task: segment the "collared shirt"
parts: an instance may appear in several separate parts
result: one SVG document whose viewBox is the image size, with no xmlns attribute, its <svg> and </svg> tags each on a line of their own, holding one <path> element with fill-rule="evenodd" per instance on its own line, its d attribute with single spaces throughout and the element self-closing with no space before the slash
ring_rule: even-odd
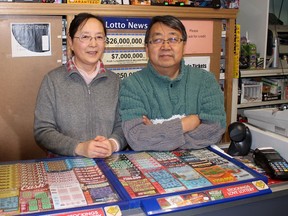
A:
<svg viewBox="0 0 288 216">
<path fill-rule="evenodd" d="M 66 65 L 69 73 L 76 70 L 81 74 L 87 85 L 100 73 L 105 73 L 106 71 L 106 70 L 102 61 L 100 59 L 97 63 L 96 70 L 89 74 L 83 70 L 78 67 L 77 66 L 75 62 L 74 56 L 70 59 L 69 59 Z"/>
</svg>

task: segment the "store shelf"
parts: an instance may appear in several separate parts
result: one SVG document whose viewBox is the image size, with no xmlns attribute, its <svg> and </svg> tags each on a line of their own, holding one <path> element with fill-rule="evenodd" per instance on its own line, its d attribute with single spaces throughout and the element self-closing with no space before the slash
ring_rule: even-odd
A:
<svg viewBox="0 0 288 216">
<path fill-rule="evenodd" d="M 241 70 L 241 78 L 259 77 L 272 76 L 287 76 L 288 74 L 288 68 L 283 69 L 275 68 L 269 68 L 271 69 L 266 69 L 248 70 Z M 281 104 L 288 103 L 288 102 L 287 98 L 286 100 L 274 100 L 270 101 L 254 102 L 247 103 L 237 104 L 237 109 L 253 107 L 262 106 L 276 105 Z"/>
<path fill-rule="evenodd" d="M 241 70 L 241 78 L 257 77 L 268 76 L 279 76 L 288 75 L 288 68 L 284 68 L 286 69 L 267 69 L 249 70 Z"/>
<path fill-rule="evenodd" d="M 249 103 L 238 104 L 237 106 L 238 110 L 240 108 L 245 108 L 254 107 L 261 106 L 274 105 L 288 103 L 288 100 L 274 100 L 272 101 L 255 102 Z"/>
</svg>

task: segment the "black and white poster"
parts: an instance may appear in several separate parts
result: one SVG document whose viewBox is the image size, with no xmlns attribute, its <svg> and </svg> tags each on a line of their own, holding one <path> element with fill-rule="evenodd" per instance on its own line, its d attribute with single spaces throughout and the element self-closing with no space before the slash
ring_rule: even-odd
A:
<svg viewBox="0 0 288 216">
<path fill-rule="evenodd" d="M 11 39 L 12 53 L 12 57 L 21 57 L 42 56 L 51 56 L 51 32 L 49 23 L 11 23 Z"/>
</svg>

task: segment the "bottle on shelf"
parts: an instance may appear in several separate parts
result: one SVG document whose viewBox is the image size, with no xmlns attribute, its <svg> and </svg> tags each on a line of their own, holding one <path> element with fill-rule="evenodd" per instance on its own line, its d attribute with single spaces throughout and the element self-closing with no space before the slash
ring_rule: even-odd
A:
<svg viewBox="0 0 288 216">
<path fill-rule="evenodd" d="M 272 67 L 274 68 L 278 68 L 278 61 L 279 57 L 278 52 L 278 38 L 275 38 L 273 48 L 273 60 Z"/>
</svg>

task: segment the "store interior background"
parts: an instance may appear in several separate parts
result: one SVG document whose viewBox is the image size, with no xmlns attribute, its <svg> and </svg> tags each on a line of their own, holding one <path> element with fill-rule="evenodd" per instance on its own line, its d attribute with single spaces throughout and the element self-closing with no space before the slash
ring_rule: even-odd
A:
<svg viewBox="0 0 288 216">
<path fill-rule="evenodd" d="M 21 116 L 15 115 L 5 102 L 5 100 L 1 96 L 2 100 L 2 104 L 0 104 L 0 111 L 2 112 L 6 111 L 4 116 L 0 116 L 0 130 L 2 134 L 0 136 L 0 142 L 2 146 L 0 147 L 0 151 L 3 155 L 0 160 L 1 161 L 7 161 L 17 159 L 29 159 L 34 158 L 45 157 L 44 151 L 35 145 L 30 129 L 25 128 L 25 124 L 20 124 L 17 122 L 31 122 L 31 118 L 33 118 L 33 113 L 28 116 Z M 242 4 L 249 5 L 250 2 L 254 2 L 259 5 L 257 13 L 262 14 L 266 10 L 260 7 L 265 4 L 269 5 L 266 8 L 270 14 L 272 13 L 282 21 L 283 21 L 284 25 L 288 25 L 288 0 L 250 0 L 252 1 L 244 0 L 240 1 L 240 9 Z M 6 98 L 8 100 L 13 100 L 14 105 L 20 109 L 27 110 L 31 105 L 34 101 L 26 101 L 20 98 L 22 92 L 17 90 L 13 94 L 17 98 Z M 34 91 L 38 86 L 42 78 L 42 74 L 36 80 L 31 80 L 31 82 L 26 84 L 23 83 L 23 86 L 19 86 L 19 89 L 22 88 L 31 95 L 38 93 Z M 25 76 L 26 75 L 17 72 L 11 81 L 3 83 L 3 86 L 8 89 L 10 85 L 13 86 L 13 81 L 21 76 Z M 13 143 L 17 143 L 15 142 L 27 143 L 27 145 L 22 144 L 20 149 L 13 148 Z M 254 24 L 252 19 L 251 22 L 254 26 L 253 29 L 256 31 L 260 30 L 262 25 Z M 54 46 L 61 49 L 60 41 Z M 5 73 L 1 73 L 0 76 L 1 79 L 4 80 Z M 23 103 L 20 104 L 17 101 L 18 96 Z M 33 151 L 27 151 L 31 146 L 33 144 Z M 234 115 L 236 121 L 237 113 L 237 107 L 233 117 Z M 61 58 L 60 49 L 59 51 L 57 59 Z M 252 43 L 257 43 L 258 40 L 251 40 Z M 5 62 L 1 62 L 0 66 L 6 64 Z M 42 73 L 47 73 L 46 67 Z M 241 36 L 246 34 L 245 32 L 241 32 Z M 58 26 L 59 31 L 61 31 L 61 26 Z M 253 32 L 249 32 L 249 35 L 253 35 Z M 9 122 L 12 124 L 7 126 L 7 122 Z M 35 86 L 30 87 L 32 82 Z M 24 137 L 24 139 L 20 140 L 19 137 Z M 232 92 L 235 92 L 237 95 L 237 89 Z M 8 46 L 7 42 L 2 41 L 3 43 L 7 43 L 7 47 Z M 268 29 L 264 29 L 265 33 Z M 9 130 L 5 129 L 9 126 Z M 0 93 L 1 94 L 5 94 L 5 92 Z M 28 106 L 27 103 L 31 103 Z M 266 43 L 261 43 L 262 45 Z M 241 12 L 238 13 L 241 15 Z M 36 73 L 37 71 L 32 72 Z M 39 76 L 39 70 L 38 73 Z"/>
</svg>

